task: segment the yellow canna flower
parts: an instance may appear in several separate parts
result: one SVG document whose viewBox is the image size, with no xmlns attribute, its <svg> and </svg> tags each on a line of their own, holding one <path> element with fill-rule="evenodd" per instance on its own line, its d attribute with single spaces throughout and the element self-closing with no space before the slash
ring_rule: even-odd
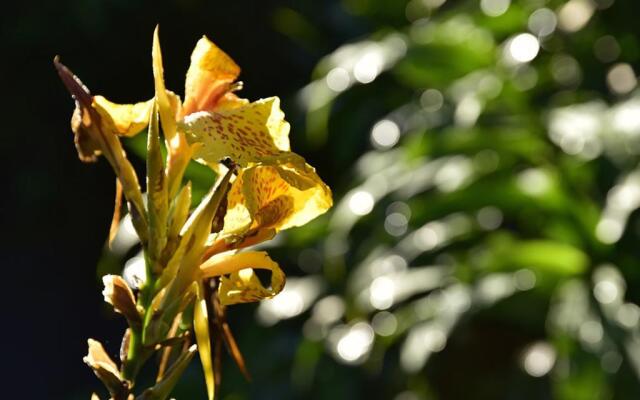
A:
<svg viewBox="0 0 640 400">
<path fill-rule="evenodd" d="M 240 168 L 229 194 L 228 211 L 224 219 L 224 228 L 219 242 L 209 249 L 208 255 L 228 249 L 226 242 L 235 242 L 235 247 L 251 244 L 270 238 L 280 230 L 302 225 L 327 211 L 332 205 L 331 191 L 304 159 L 290 150 L 289 136 L 290 126 L 280 108 L 280 98 L 274 97 L 250 102 L 237 96 L 232 92 L 239 87 L 234 83 L 240 72 L 238 65 L 225 53 L 205 36 L 198 41 L 192 54 L 185 85 L 185 101 L 181 106 L 179 98 L 164 88 L 160 50 L 156 32 L 154 39 L 154 69 L 156 73 L 156 95 L 159 99 L 160 112 L 164 127 L 165 121 L 175 117 L 180 140 L 190 143 L 193 158 L 221 173 L 221 161 L 229 159 Z M 144 113 L 152 110 L 149 102 L 130 105 L 117 105 L 97 95 L 94 101 L 110 114 L 120 135 L 130 135 L 144 127 Z M 171 111 L 164 112 L 169 115 L 163 119 L 162 92 L 170 93 Z M 184 142 L 181 147 L 187 152 Z"/>
<path fill-rule="evenodd" d="M 151 284 L 142 288 L 137 303 L 133 294 L 121 278 L 109 277 L 105 280 L 105 298 L 127 317 L 137 340 L 132 339 L 121 373 L 115 369 L 115 364 L 89 357 L 87 363 L 117 391 L 121 375 L 128 378 L 135 376 L 149 351 L 167 337 L 170 327 L 180 318 L 180 314 L 194 299 L 193 326 L 204 371 L 209 400 L 214 396 L 215 380 L 210 327 L 226 341 L 233 356 L 244 371 L 244 363 L 224 318 L 224 306 L 272 298 L 284 288 L 285 274 L 266 252 L 237 250 L 270 238 L 281 230 L 305 224 L 328 210 L 332 205 L 331 191 L 304 159 L 290 150 L 289 127 L 277 97 L 250 102 L 237 96 L 240 68 L 230 57 L 204 36 L 197 42 L 186 77 L 184 102 L 165 87 L 161 50 L 156 27 L 152 52 L 155 93 L 151 100 L 133 104 L 116 104 L 101 96 L 92 96 L 77 78 L 60 63 L 54 61 L 62 79 L 77 101 L 72 124 L 80 160 L 93 162 L 101 153 L 112 165 L 118 177 L 112 232 L 119 219 L 120 194 L 124 195 L 133 206 L 130 210 L 143 244 Z M 209 166 L 220 174 L 218 184 L 189 217 L 191 191 L 189 183 L 180 189 L 183 173 L 191 158 Z M 147 202 L 143 202 L 136 175 L 122 148 L 119 137 L 135 135 L 148 127 L 147 184 Z M 172 371 L 148 393 L 161 393 L 167 391 L 196 350 L 191 348 Z M 264 286 L 254 272 L 258 269 L 271 271 L 270 285 Z M 160 126 L 168 149 L 166 166 L 161 157 Z M 217 283 L 215 296 L 209 297 L 205 283 L 214 279 Z M 209 323 L 210 305 L 213 299 L 214 325 Z M 214 241 L 208 245 L 211 231 Z"/>
<path fill-rule="evenodd" d="M 178 123 L 189 142 L 198 145 L 193 154 L 195 159 L 219 171 L 221 160 L 229 159 L 240 168 L 228 196 L 227 212 L 224 218 L 224 227 L 219 241 L 208 249 L 207 256 L 228 249 L 228 241 L 236 242 L 231 247 L 241 247 L 270 238 L 279 230 L 302 225 L 327 211 L 332 205 L 331 191 L 304 159 L 290 150 L 289 136 L 290 126 L 280 108 L 280 100 L 276 96 L 250 103 L 229 92 L 222 97 L 217 89 L 209 91 L 211 97 L 191 102 L 198 105 L 187 107 L 189 100 L 185 101 L 185 117 Z M 224 76 L 225 87 L 230 89 L 239 69 L 231 68 L 236 65 L 224 54 L 220 61 L 215 61 L 222 52 L 204 37 L 198 43 L 192 57 L 188 77 L 191 93 L 203 93 L 202 87 L 221 87 Z M 228 71 L 222 75 L 221 70 Z"/>
</svg>

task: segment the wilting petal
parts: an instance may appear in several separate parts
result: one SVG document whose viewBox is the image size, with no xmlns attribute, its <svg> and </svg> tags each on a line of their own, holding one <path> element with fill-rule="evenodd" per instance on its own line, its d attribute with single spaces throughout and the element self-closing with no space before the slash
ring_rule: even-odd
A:
<svg viewBox="0 0 640 400">
<path fill-rule="evenodd" d="M 190 143 L 201 143 L 200 147 L 195 151 L 193 157 L 198 161 L 214 166 L 223 159 L 230 158 L 241 166 L 246 166 L 263 158 L 277 156 L 290 150 L 288 135 L 290 126 L 284 119 L 284 114 L 280 109 L 280 101 L 276 96 L 243 105 L 236 104 L 223 110 L 211 113 L 207 112 L 199 112 L 186 116 L 181 126 L 184 130 Z"/>
<path fill-rule="evenodd" d="M 304 224 L 327 211 L 332 205 L 331 191 L 318 176 L 313 168 L 300 159 L 293 159 L 296 161 L 279 163 L 272 165 L 255 165 L 242 170 L 233 184 L 228 197 L 228 210 L 225 218 L 224 233 L 232 235 L 240 235 L 252 230 L 274 229 L 277 231 Z"/>
<path fill-rule="evenodd" d="M 236 254 L 221 254 L 214 256 L 201 265 L 200 269 L 204 277 L 220 276 L 218 296 L 222 305 L 227 305 L 257 301 L 275 296 L 283 289 L 286 277 L 276 262 L 269 258 L 266 252 L 245 252 Z M 269 287 L 264 287 L 252 269 L 265 269 L 271 271 L 271 281 Z"/>
<path fill-rule="evenodd" d="M 89 127 L 91 124 L 91 117 L 89 112 L 79 106 L 79 103 L 76 103 L 76 107 L 72 115 L 71 122 L 71 127 L 74 134 L 74 143 L 77 150 L 79 159 L 83 162 L 93 162 L 97 161 L 97 157 L 102 154 L 100 142 L 93 136 Z"/>
<path fill-rule="evenodd" d="M 106 275 L 102 278 L 104 286 L 104 289 L 102 293 L 105 301 L 113 306 L 115 311 L 125 316 L 131 325 L 136 325 L 142 323 L 140 312 L 137 307 L 135 298 L 132 291 L 124 279 L 117 275 Z"/>
<path fill-rule="evenodd" d="M 142 196 L 134 168 L 128 160 L 117 135 L 117 129 L 114 122 L 107 112 L 94 101 L 87 87 L 66 67 L 55 58 L 54 63 L 61 79 L 76 101 L 76 108 L 72 117 L 72 129 L 75 135 L 75 143 L 81 160 L 85 162 L 95 161 L 98 155 L 103 154 L 112 166 L 122 185 L 124 195 L 133 206 L 130 210 L 136 230 L 142 242 L 146 242 L 147 229 Z"/>
<path fill-rule="evenodd" d="M 191 56 L 191 63 L 186 77 L 185 92 L 185 99 L 183 115 L 187 115 L 197 111 L 212 111 L 219 99 L 227 93 L 231 85 L 236 79 L 240 72 L 240 68 L 230 57 L 207 38 L 203 37 L 198 42 Z"/>
<path fill-rule="evenodd" d="M 122 379 L 119 371 L 116 365 L 107 354 L 101 343 L 92 339 L 88 339 L 88 353 L 82 360 L 90 367 L 91 367 L 96 375 L 105 385 L 114 398 L 122 398 L 123 394 L 127 392 L 128 386 L 127 382 Z"/>
<path fill-rule="evenodd" d="M 113 122 L 117 135 L 130 137 L 135 135 L 144 129 L 147 125 L 149 121 L 149 116 L 153 103 L 153 99 L 147 101 L 134 104 L 120 104 L 114 103 L 101 96 L 94 96 L 93 100 L 95 108 L 99 110 L 102 114 L 108 115 Z"/>
</svg>

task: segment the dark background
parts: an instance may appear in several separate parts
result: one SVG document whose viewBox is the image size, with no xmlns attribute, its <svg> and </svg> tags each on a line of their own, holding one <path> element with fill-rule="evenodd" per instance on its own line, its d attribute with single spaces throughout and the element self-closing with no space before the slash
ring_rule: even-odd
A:
<svg viewBox="0 0 640 400">
<path fill-rule="evenodd" d="M 242 68 L 241 80 L 245 81 L 244 96 L 253 99 L 275 95 L 286 96 L 307 82 L 311 70 L 322 53 L 306 51 L 273 28 L 272 15 L 282 1 L 47 1 L 27 1 L 3 3 L 0 38 L 3 130 L 2 149 L 5 180 L 1 219 L 5 306 L 3 328 L 8 335 L 2 369 L 14 383 L 8 387 L 25 398 L 64 398 L 79 387 L 87 393 L 97 382 L 81 360 L 86 352 L 86 337 L 99 337 L 106 340 L 119 337 L 123 324 L 107 317 L 102 305 L 101 284 L 95 269 L 103 248 L 111 213 L 114 188 L 113 173 L 102 159 L 97 164 L 83 165 L 77 158 L 69 125 L 73 103 L 58 79 L 52 64 L 55 54 L 73 70 L 93 92 L 118 102 L 133 102 L 151 97 L 153 89 L 151 70 L 151 39 L 154 26 L 159 23 L 167 86 L 181 93 L 190 54 L 195 43 L 204 34 L 230 53 Z M 341 17 L 328 2 L 308 10 L 322 23 Z M 321 169 L 322 156 L 306 156 Z M 322 43 L 325 50 L 336 45 L 326 38 Z"/>
<path fill-rule="evenodd" d="M 235 307 L 229 319 L 255 379 L 246 383 L 228 358 L 225 362 L 221 399 L 365 398 L 406 400 L 439 399 L 636 399 L 640 394 L 640 371 L 631 358 L 640 356 L 640 347 L 625 349 L 632 334 L 607 319 L 605 307 L 592 295 L 596 272 L 603 263 L 613 264 L 627 286 L 622 303 L 640 304 L 639 214 L 632 209 L 623 235 L 616 243 L 601 244 L 593 234 L 611 188 L 638 165 L 638 152 L 619 158 L 606 153 L 587 161 L 566 153 L 548 137 L 546 121 L 551 110 L 597 100 L 609 107 L 634 98 L 637 94 L 616 95 L 608 89 L 605 76 L 615 62 L 625 62 L 640 72 L 639 3 L 633 0 L 595 1 L 602 6 L 578 33 L 554 32 L 531 65 L 539 77 L 536 86 L 525 90 L 515 89 L 518 74 L 500 65 L 501 43 L 526 30 L 530 12 L 544 6 L 557 10 L 565 0 L 514 0 L 505 15 L 490 19 L 479 10 L 478 1 L 446 1 L 440 9 L 414 11 L 423 19 L 440 23 L 454 18 L 484 29 L 495 45 L 485 54 L 474 54 L 477 42 L 450 44 L 445 35 L 425 44 L 409 39 L 407 56 L 369 85 L 355 85 L 331 102 L 326 142 L 316 140 L 295 94 L 313 79 L 322 79 L 328 68 L 316 64 L 342 44 L 369 39 L 378 40 L 394 30 L 409 35 L 415 23 L 406 13 L 407 0 L 127 1 L 73 1 L 6 2 L 0 13 L 0 73 L 4 193 L 0 208 L 3 321 L 2 371 L 5 381 L 0 398 L 79 399 L 101 389 L 99 382 L 82 362 L 89 336 L 101 340 L 112 355 L 117 353 L 124 322 L 103 304 L 100 275 L 109 256 L 104 247 L 113 208 L 114 176 L 104 160 L 88 165 L 78 161 L 69 124 L 73 104 L 51 65 L 55 54 L 94 92 L 117 102 L 143 101 L 152 95 L 151 42 L 154 26 L 159 23 L 167 87 L 181 94 L 192 46 L 204 34 L 229 53 L 242 68 L 243 95 L 250 99 L 279 95 L 292 128 L 292 145 L 334 190 L 336 205 L 367 178 L 353 165 L 360 156 L 373 154 L 370 132 L 375 121 L 391 116 L 402 126 L 402 110 L 419 108 L 423 90 L 435 87 L 446 96 L 437 124 L 404 133 L 398 145 L 383 156 L 398 150 L 408 159 L 443 160 L 452 155 L 472 158 L 484 149 L 496 152 L 501 160 L 498 168 L 453 192 L 430 189 L 407 198 L 395 192 L 379 200 L 371 212 L 356 221 L 351 231 L 333 233 L 326 217 L 307 230 L 294 230 L 272 254 L 291 276 L 321 276 L 327 293 L 342 297 L 347 305 L 344 324 L 370 320 L 376 312 L 360 309 L 349 287 L 365 258 L 402 240 L 384 229 L 389 204 L 396 200 L 410 205 L 409 232 L 452 215 L 471 216 L 489 205 L 502 211 L 502 224 L 489 230 L 478 229 L 420 257 L 408 269 L 445 262 L 455 268 L 455 281 L 477 290 L 484 279 L 530 267 L 537 277 L 537 286 L 483 308 L 474 303 L 447 337 L 447 346 L 416 373 L 403 371 L 398 360 L 405 334 L 377 339 L 371 358 L 360 367 L 345 366 L 331 354 L 325 341 L 304 337 L 302 315 L 266 328 L 254 321 L 255 305 Z M 562 287 L 577 282 L 585 286 L 590 309 L 602 323 L 605 341 L 613 350 L 593 350 L 572 332 L 557 331 L 549 322 Z M 458 127 L 453 120 L 455 101 L 448 90 L 459 78 L 487 69 L 504 81 L 501 95 L 488 101 L 475 127 Z M 538 340 L 553 344 L 558 359 L 554 369 L 543 377 L 530 377 L 520 364 L 522 352 Z M 532 169 L 546 171 L 553 179 L 553 192 L 532 199 L 513 186 L 512 177 Z M 550 72 L 556 54 L 573 56 L 580 68 L 581 79 L 570 84 L 555 82 Z M 204 398 L 203 380 L 196 361 L 177 390 L 177 398 Z M 594 42 L 605 34 L 614 36 L 622 48 L 617 59 L 604 62 L 594 57 Z M 297 264 L 305 247 L 324 253 L 319 271 L 308 271 Z M 540 257 L 529 258 L 508 251 L 536 240 L 551 244 Z M 415 300 L 430 298 L 431 289 L 390 307 L 400 322 Z M 572 270 L 563 262 L 567 245 L 586 258 L 584 269 Z M 336 236 L 346 243 L 344 254 L 330 253 Z M 621 359 L 617 368 L 606 370 L 603 366 L 612 353 Z M 143 164 L 137 159 L 135 166 L 143 174 Z M 303 382 L 292 383 L 299 372 Z M 619 148 L 635 148 L 624 141 Z"/>
</svg>

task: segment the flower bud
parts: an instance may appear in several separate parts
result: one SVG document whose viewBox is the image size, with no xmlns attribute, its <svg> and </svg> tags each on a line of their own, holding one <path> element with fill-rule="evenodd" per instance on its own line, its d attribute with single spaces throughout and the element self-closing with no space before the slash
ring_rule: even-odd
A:
<svg viewBox="0 0 640 400">
<path fill-rule="evenodd" d="M 130 325 L 141 324 L 141 317 L 136 305 L 135 298 L 130 288 L 124 279 L 117 275 L 105 275 L 103 278 L 104 289 L 102 293 L 106 302 L 113 306 L 115 311 L 125 316 Z"/>
<path fill-rule="evenodd" d="M 88 366 L 92 368 L 97 377 L 104 383 L 113 398 L 124 398 L 124 397 L 128 391 L 128 383 L 121 378 L 118 368 L 116 365 L 107 354 L 101 343 L 92 339 L 88 339 L 88 354 L 82 359 Z"/>
</svg>

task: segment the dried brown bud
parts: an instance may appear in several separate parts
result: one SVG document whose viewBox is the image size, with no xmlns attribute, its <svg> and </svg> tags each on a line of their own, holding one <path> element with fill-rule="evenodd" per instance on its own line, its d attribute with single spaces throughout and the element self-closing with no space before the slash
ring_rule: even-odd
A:
<svg viewBox="0 0 640 400">
<path fill-rule="evenodd" d="M 130 325 L 139 325 L 141 322 L 141 315 L 137 308 L 134 295 L 132 291 L 124 279 L 117 275 L 105 275 L 103 278 L 104 289 L 102 293 L 106 302 L 112 305 L 115 311 L 122 314 L 128 320 Z"/>
<path fill-rule="evenodd" d="M 104 384 L 114 399 L 124 399 L 128 392 L 128 383 L 121 378 L 117 365 L 111 359 L 107 354 L 100 342 L 89 338 L 88 343 L 88 354 L 82 360 L 90 367 L 91 367 L 96 375 Z"/>
</svg>

